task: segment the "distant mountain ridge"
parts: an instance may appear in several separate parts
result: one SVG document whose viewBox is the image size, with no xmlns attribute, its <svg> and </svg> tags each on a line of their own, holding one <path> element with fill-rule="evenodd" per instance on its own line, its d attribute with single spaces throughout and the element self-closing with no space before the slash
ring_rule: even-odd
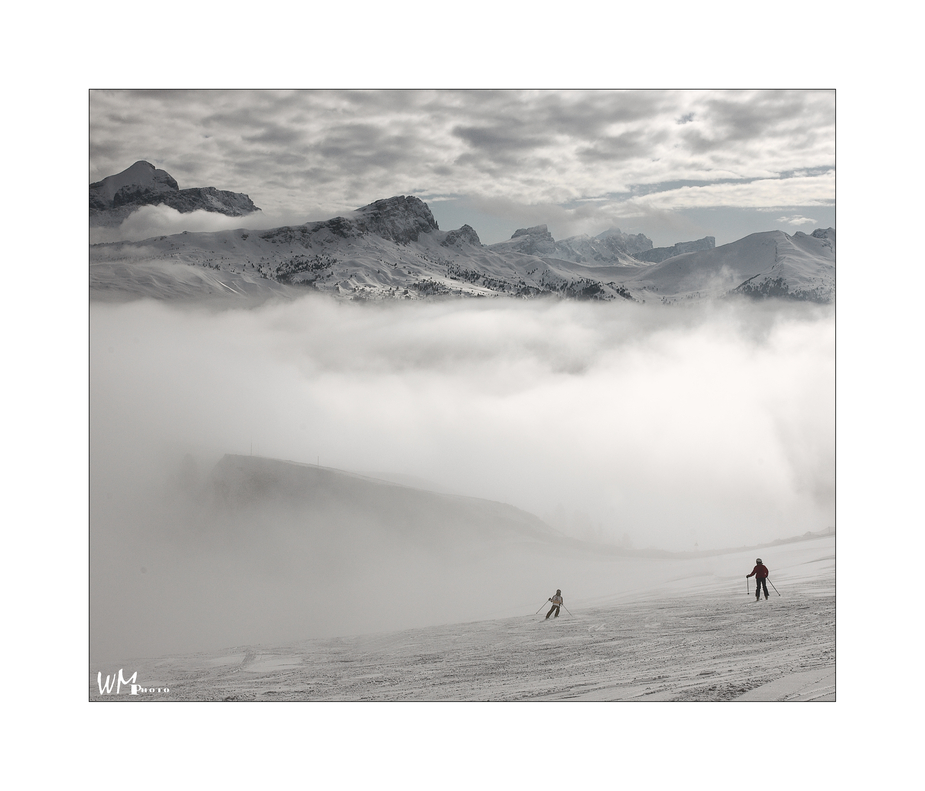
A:
<svg viewBox="0 0 925 791">
<path fill-rule="evenodd" d="M 198 210 L 220 213 L 229 216 L 243 216 L 260 210 L 246 195 L 209 187 L 199 187 L 180 190 L 177 181 L 164 170 L 159 169 L 141 159 L 122 172 L 89 185 L 89 206 L 91 226 L 115 226 L 139 208 L 148 205 L 166 205 L 184 214 Z"/>
<path fill-rule="evenodd" d="M 684 242 L 680 242 L 670 247 L 654 248 L 638 252 L 634 254 L 638 260 L 653 263 L 659 263 L 669 258 L 686 253 L 714 249 L 715 247 L 715 237 L 708 236 L 699 240 Z"/>
<path fill-rule="evenodd" d="M 628 235 L 614 227 L 595 237 L 582 235 L 556 241 L 549 232 L 546 224 L 532 227 L 515 231 L 510 240 L 490 245 L 490 249 L 502 253 L 509 252 L 553 258 L 559 260 L 592 265 L 606 264 L 628 266 L 639 266 L 638 254 L 652 249 L 652 241 L 642 234 Z"/>
<path fill-rule="evenodd" d="M 665 302 L 682 296 L 688 300 L 718 295 L 739 295 L 760 299 L 775 297 L 792 300 L 828 303 L 835 300 L 835 229 L 816 229 L 811 236 L 799 231 L 792 236 L 780 231 L 755 233 L 724 246 L 674 256 L 641 272 L 625 285 L 636 293 L 647 293 Z"/>
<path fill-rule="evenodd" d="M 735 296 L 829 303 L 835 299 L 835 231 L 831 228 L 789 235 L 777 230 L 759 233 L 717 248 L 713 236 L 656 249 L 644 234 L 631 235 L 614 228 L 594 237 L 584 235 L 556 241 L 545 224 L 517 230 L 508 241 L 484 246 L 472 226 L 442 232 L 426 203 L 413 195 L 380 199 L 345 215 L 299 225 L 252 231 L 247 229 L 162 236 L 141 241 L 90 245 L 90 295 L 103 299 L 152 298 L 194 300 L 219 297 L 247 300 L 294 296 L 308 289 L 352 300 L 428 299 L 454 297 L 550 297 L 597 301 L 674 302 Z M 179 189 L 168 173 L 141 161 L 124 172 L 90 186 L 91 209 L 112 219 L 120 212 L 155 203 L 200 205 L 213 194 Z M 253 203 L 245 195 L 246 203 L 220 199 L 210 210 L 235 216 Z"/>
<path fill-rule="evenodd" d="M 239 515 L 268 508 L 279 509 L 276 513 L 295 513 L 310 523 L 314 514 L 323 525 L 372 526 L 389 540 L 459 551 L 473 540 L 489 542 L 535 544 L 628 557 L 699 557 L 799 541 L 835 534 L 834 527 L 759 544 L 708 550 L 674 551 L 649 548 L 637 549 L 586 541 L 561 532 L 535 515 L 507 503 L 442 491 L 416 479 L 400 481 L 393 476 L 368 475 L 307 463 L 265 457 L 226 454 L 214 465 L 202 488 L 212 506 Z"/>
<path fill-rule="evenodd" d="M 207 484 L 215 504 L 236 513 L 249 509 L 262 509 L 270 505 L 287 509 L 304 516 L 309 513 L 321 514 L 325 522 L 348 525 L 367 524 L 392 535 L 392 539 L 433 546 L 437 543 L 457 550 L 473 539 L 569 543 L 570 539 L 535 516 L 508 504 L 471 497 L 441 493 L 315 465 L 260 457 L 226 454 L 213 469 Z"/>
</svg>

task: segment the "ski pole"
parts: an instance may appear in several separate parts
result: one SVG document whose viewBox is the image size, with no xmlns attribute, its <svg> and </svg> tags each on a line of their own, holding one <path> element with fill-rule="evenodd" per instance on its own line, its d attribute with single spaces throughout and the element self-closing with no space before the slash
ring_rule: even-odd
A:
<svg viewBox="0 0 925 791">
<path fill-rule="evenodd" d="M 562 604 L 563 609 L 566 609 L 566 611 L 569 615 L 573 617 L 569 610 Z"/>
<path fill-rule="evenodd" d="M 779 592 L 778 592 L 776 588 L 770 580 L 770 578 L 766 578 L 769 583 L 770 583 L 772 587 L 778 595 L 779 597 L 781 596 Z"/>
<path fill-rule="evenodd" d="M 535 614 L 539 614 L 539 613 L 545 606 L 546 602 L 544 602 L 544 604 L 539 608 Z"/>
<path fill-rule="evenodd" d="M 746 577 L 747 594 L 750 594 L 750 590 L 749 581 L 748 577 Z"/>
</svg>

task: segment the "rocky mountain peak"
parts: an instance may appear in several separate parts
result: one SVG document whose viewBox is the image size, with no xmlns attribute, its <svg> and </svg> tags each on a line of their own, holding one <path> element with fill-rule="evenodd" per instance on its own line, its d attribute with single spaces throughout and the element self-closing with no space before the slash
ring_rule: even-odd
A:
<svg viewBox="0 0 925 791">
<path fill-rule="evenodd" d="M 528 255 L 554 255 L 556 248 L 556 242 L 545 224 L 516 230 L 510 240 L 490 246 L 499 249 L 503 249 Z"/>
<path fill-rule="evenodd" d="M 381 199 L 359 209 L 355 213 L 356 225 L 360 231 L 373 233 L 383 238 L 403 244 L 418 240 L 419 234 L 439 230 L 438 225 L 426 203 L 413 196 L 397 196 L 386 199 Z"/>
<path fill-rule="evenodd" d="M 187 213 L 198 210 L 221 213 L 230 216 L 242 216 L 259 210 L 247 195 L 217 189 L 213 187 L 199 187 L 181 190 L 177 181 L 165 171 L 157 168 L 147 161 L 139 160 L 125 170 L 89 186 L 89 205 L 91 225 L 118 225 L 130 214 L 142 206 L 166 204 L 180 213 Z"/>
<path fill-rule="evenodd" d="M 149 162 L 140 160 L 122 172 L 105 178 L 101 181 L 90 185 L 90 207 L 102 210 L 129 203 L 133 196 L 179 191 L 179 184 L 166 171 L 156 168 Z"/>
<path fill-rule="evenodd" d="M 481 241 L 476 231 L 468 224 L 464 224 L 460 229 L 448 232 L 446 237 L 441 245 L 449 247 L 457 246 L 461 243 L 465 243 L 479 247 L 481 246 Z"/>
<path fill-rule="evenodd" d="M 548 238 L 551 242 L 553 239 L 552 235 L 548 232 L 548 228 L 546 224 L 542 224 L 529 228 L 516 230 L 510 239 L 513 239 L 522 236 L 534 236 Z"/>
<path fill-rule="evenodd" d="M 642 233 L 636 234 L 629 234 L 622 232 L 619 228 L 613 227 L 595 236 L 596 240 L 603 243 L 609 249 L 623 252 L 629 255 L 652 249 L 653 245 L 652 241 Z"/>
</svg>

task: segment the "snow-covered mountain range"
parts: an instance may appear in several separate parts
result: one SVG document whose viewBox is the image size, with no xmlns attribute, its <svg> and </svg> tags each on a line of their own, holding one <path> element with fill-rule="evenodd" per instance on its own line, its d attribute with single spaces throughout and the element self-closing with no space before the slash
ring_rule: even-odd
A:
<svg viewBox="0 0 925 791">
<path fill-rule="evenodd" d="M 717 248 L 712 237 L 658 249 L 642 234 L 630 235 L 613 228 L 595 237 L 577 236 L 556 242 L 545 224 L 516 231 L 509 241 L 484 246 L 472 226 L 442 232 L 425 202 L 410 195 L 377 200 L 342 217 L 267 230 L 235 230 L 162 236 L 141 241 L 90 245 L 90 293 L 97 298 L 153 297 L 198 299 L 212 295 L 249 298 L 297 294 L 309 289 L 351 299 L 371 300 L 506 296 L 525 298 L 548 296 L 578 299 L 676 302 L 682 300 L 720 298 L 735 294 L 756 298 L 774 297 L 825 303 L 835 300 L 835 229 L 789 235 L 779 231 L 761 232 Z M 161 201 L 175 207 L 189 205 L 175 181 L 167 173 L 143 162 L 91 186 L 91 221 L 114 223 L 119 211 Z M 237 216 L 253 205 L 245 195 L 199 191 L 199 208 Z"/>
<path fill-rule="evenodd" d="M 135 163 L 124 171 L 90 185 L 89 194 L 90 226 L 110 227 L 119 225 L 128 216 L 142 206 L 164 204 L 182 213 L 187 213 L 198 210 L 221 213 L 230 216 L 243 216 L 260 210 L 246 195 L 209 187 L 180 189 L 177 181 L 166 172 L 143 160 Z"/>
</svg>

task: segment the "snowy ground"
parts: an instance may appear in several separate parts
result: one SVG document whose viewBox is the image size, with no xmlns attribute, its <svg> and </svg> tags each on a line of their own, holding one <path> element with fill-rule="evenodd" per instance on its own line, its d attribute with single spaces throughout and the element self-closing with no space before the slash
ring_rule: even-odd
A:
<svg viewBox="0 0 925 791">
<path fill-rule="evenodd" d="M 169 692 L 100 695 L 96 668 L 91 668 L 90 699 L 204 701 L 518 701 L 530 700 L 633 701 L 835 701 L 835 536 L 828 536 L 760 550 L 772 573 L 771 599 L 755 602 L 753 579 L 747 594 L 745 574 L 751 570 L 755 551 L 731 553 L 716 560 L 724 574 L 700 574 L 698 560 L 665 560 L 671 571 L 659 585 L 588 602 L 564 589 L 566 607 L 559 619 L 544 620 L 545 607 L 537 614 L 367 635 L 313 640 L 282 645 L 250 645 L 214 652 L 137 661 L 123 665 L 125 677 L 137 671 L 137 683 L 146 688 L 169 688 Z M 116 674 L 118 666 L 102 671 Z"/>
</svg>

